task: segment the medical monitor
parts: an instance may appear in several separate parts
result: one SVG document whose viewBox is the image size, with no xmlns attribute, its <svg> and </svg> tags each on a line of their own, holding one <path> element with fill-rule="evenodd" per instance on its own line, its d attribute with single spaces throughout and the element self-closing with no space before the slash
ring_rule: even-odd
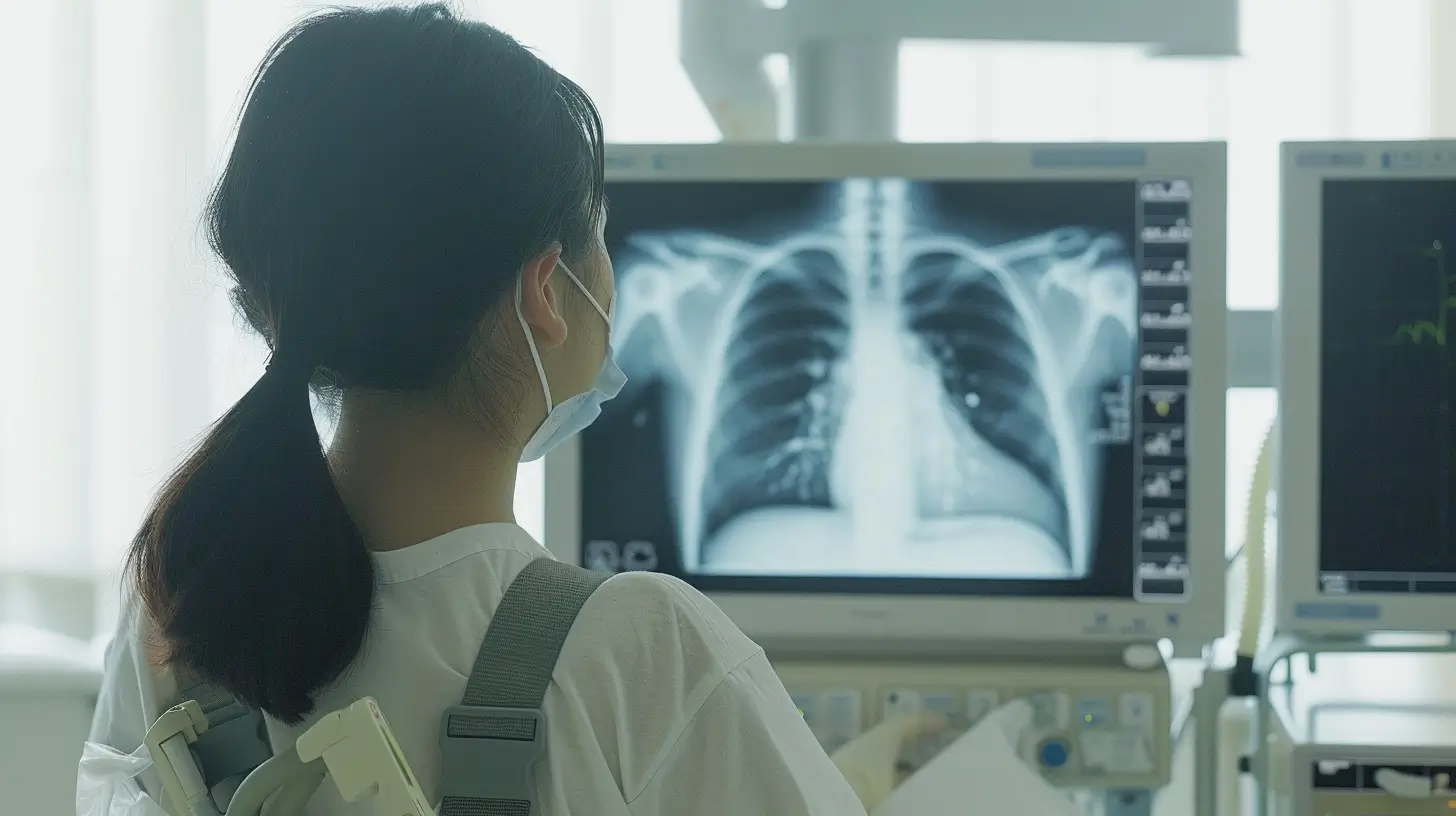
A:
<svg viewBox="0 0 1456 816">
<path fill-rule="evenodd" d="M 616 270 L 614 352 L 629 381 L 593 425 L 547 464 L 548 545 L 594 569 L 666 571 L 710 594 L 746 632 L 766 643 L 881 639 L 907 641 L 1210 639 L 1222 631 L 1225 155 L 1220 144 L 1086 146 L 769 144 L 610 148 L 606 241 Z"/>
<path fill-rule="evenodd" d="M 1354 634 L 1369 631 L 1445 631 L 1456 628 L 1456 343 L 1447 339 L 1456 329 L 1456 142 L 1286 144 L 1283 151 L 1283 234 L 1280 316 L 1278 535 L 1278 625 L 1283 631 L 1319 634 Z"/>
</svg>

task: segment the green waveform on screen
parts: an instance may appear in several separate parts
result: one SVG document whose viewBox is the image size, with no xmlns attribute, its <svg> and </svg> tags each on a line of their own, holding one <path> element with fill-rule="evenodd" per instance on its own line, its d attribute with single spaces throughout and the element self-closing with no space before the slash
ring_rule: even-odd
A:
<svg viewBox="0 0 1456 816">
<path fill-rule="evenodd" d="M 1437 470 L 1439 513 L 1439 530 L 1432 563 L 1445 564 L 1452 544 L 1450 481 L 1456 454 L 1456 446 L 1453 442 L 1451 408 L 1449 396 L 1449 370 L 1453 363 L 1447 342 L 1450 315 L 1456 304 L 1452 291 L 1456 276 L 1448 272 L 1448 254 L 1441 240 L 1434 240 L 1430 246 L 1421 250 L 1420 255 L 1432 261 L 1435 267 L 1435 296 L 1433 302 L 1436 313 L 1434 320 L 1419 320 L 1400 325 L 1389 342 L 1396 344 L 1406 342 L 1419 347 L 1429 338 L 1440 350 L 1441 365 L 1437 391 L 1437 406 L 1441 419 L 1433 444 L 1441 453 Z"/>
<path fill-rule="evenodd" d="M 1432 260 L 1436 267 L 1436 296 L 1434 302 L 1436 306 L 1436 316 L 1434 320 L 1420 320 L 1401 325 L 1395 330 L 1392 342 L 1406 341 L 1419 346 L 1429 337 L 1437 345 L 1443 347 L 1447 345 L 1449 316 L 1456 305 L 1456 297 L 1451 294 L 1452 285 L 1456 282 L 1456 277 L 1447 272 L 1448 257 L 1442 241 L 1436 240 L 1429 247 L 1422 250 L 1421 256 Z"/>
</svg>

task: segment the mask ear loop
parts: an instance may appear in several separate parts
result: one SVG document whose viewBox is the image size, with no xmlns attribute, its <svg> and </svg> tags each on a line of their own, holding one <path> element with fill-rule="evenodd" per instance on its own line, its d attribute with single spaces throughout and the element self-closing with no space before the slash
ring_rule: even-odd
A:
<svg viewBox="0 0 1456 816">
<path fill-rule="evenodd" d="M 514 304 L 518 320 L 524 332 L 543 392 L 543 397 L 549 413 L 554 407 L 547 378 L 531 331 L 528 324 L 524 319 L 522 306 L 523 296 L 523 283 L 518 276 Z"/>
<path fill-rule="evenodd" d="M 515 312 L 526 336 L 529 349 L 543 389 L 543 396 L 549 413 L 554 407 L 549 388 L 549 383 L 530 329 L 523 316 L 523 281 L 518 277 L 515 295 Z M 558 261 L 558 265 L 579 289 L 607 324 L 609 333 L 611 328 L 611 318 L 587 288 L 564 262 Z"/>
<path fill-rule="evenodd" d="M 586 286 L 579 280 L 566 264 L 558 262 L 560 267 L 565 273 L 575 284 L 585 296 L 594 308 L 608 325 L 609 331 L 611 327 L 611 317 L 602 307 Z"/>
</svg>

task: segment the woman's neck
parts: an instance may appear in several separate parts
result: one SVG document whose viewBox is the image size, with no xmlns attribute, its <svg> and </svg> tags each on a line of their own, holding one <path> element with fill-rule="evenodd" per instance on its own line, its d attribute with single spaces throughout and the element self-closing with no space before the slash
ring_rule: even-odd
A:
<svg viewBox="0 0 1456 816">
<path fill-rule="evenodd" d="M 433 400 L 412 395 L 369 395 L 346 395 L 328 459 L 341 495 L 363 537 L 373 551 L 400 549 L 473 524 L 515 521 L 513 508 L 518 455 L 486 433 L 462 421 Z"/>
</svg>

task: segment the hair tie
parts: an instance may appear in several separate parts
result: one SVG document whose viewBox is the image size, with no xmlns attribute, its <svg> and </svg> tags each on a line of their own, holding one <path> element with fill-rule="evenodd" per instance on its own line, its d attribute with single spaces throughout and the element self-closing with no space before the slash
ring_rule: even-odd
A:
<svg viewBox="0 0 1456 816">
<path fill-rule="evenodd" d="M 270 355 L 266 364 L 264 376 L 287 381 L 301 381 L 306 382 L 312 379 L 317 364 L 308 361 L 306 356 L 293 353 L 281 353 L 276 347 Z"/>
</svg>

